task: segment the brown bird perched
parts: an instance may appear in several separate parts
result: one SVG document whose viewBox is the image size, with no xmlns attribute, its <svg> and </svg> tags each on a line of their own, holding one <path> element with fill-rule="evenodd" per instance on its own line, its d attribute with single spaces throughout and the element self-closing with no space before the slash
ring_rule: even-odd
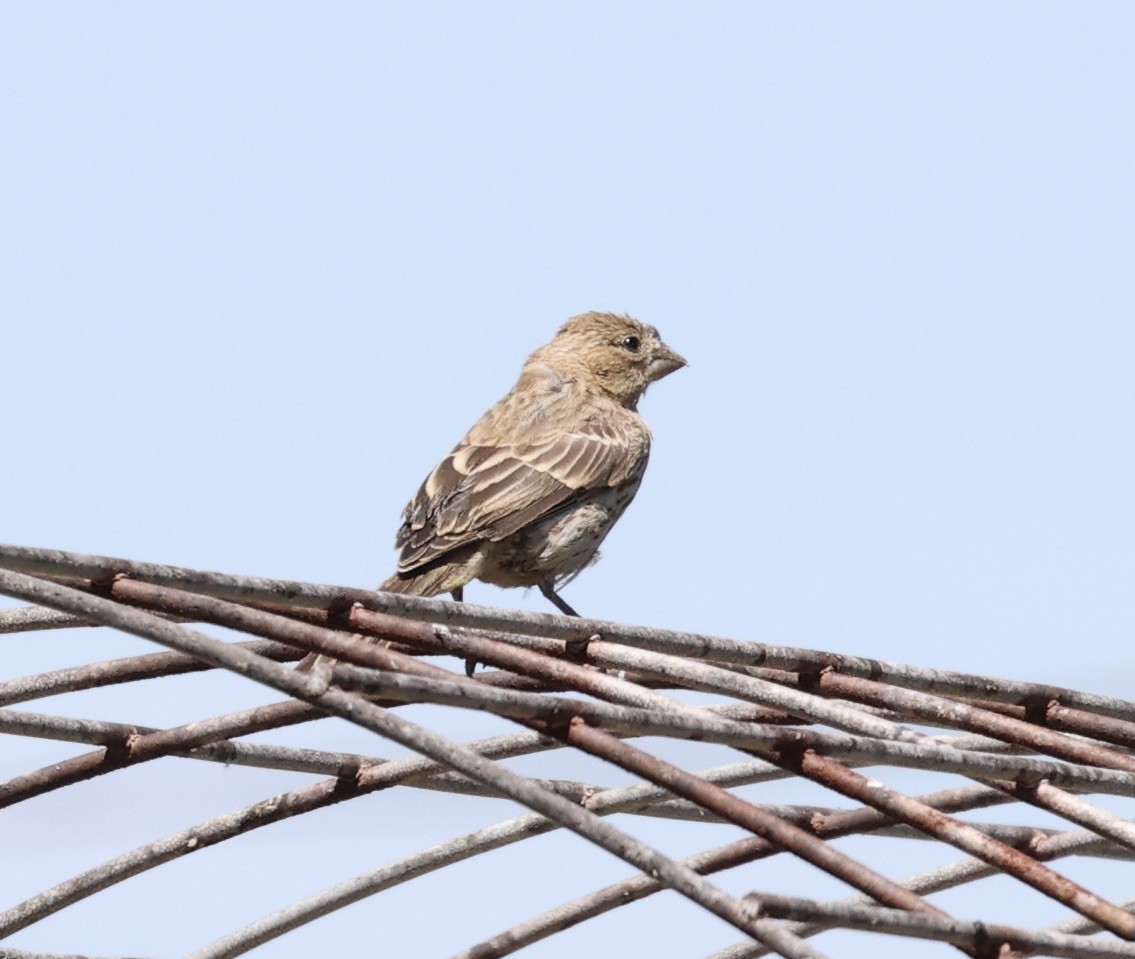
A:
<svg viewBox="0 0 1135 959">
<path fill-rule="evenodd" d="M 424 596 L 450 591 L 460 600 L 463 586 L 474 578 L 504 587 L 535 587 L 565 614 L 576 615 L 554 590 L 595 560 L 599 546 L 637 492 L 647 463 L 651 435 L 636 406 L 649 384 L 686 365 L 686 361 L 661 341 L 657 330 L 628 316 L 591 312 L 568 319 L 551 341 L 528 356 L 516 385 L 474 425 L 453 451 L 436 466 L 404 511 L 395 544 L 401 551 L 397 573 L 379 586 L 380 590 Z"/>
</svg>

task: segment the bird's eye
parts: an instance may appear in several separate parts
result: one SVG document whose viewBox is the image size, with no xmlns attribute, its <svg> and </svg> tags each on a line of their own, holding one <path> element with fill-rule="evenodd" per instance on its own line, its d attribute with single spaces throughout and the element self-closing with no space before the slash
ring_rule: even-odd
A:
<svg viewBox="0 0 1135 959">
<path fill-rule="evenodd" d="M 621 344 L 624 348 L 631 352 L 637 352 L 640 347 L 640 341 L 638 337 L 631 335 L 624 338 Z"/>
</svg>

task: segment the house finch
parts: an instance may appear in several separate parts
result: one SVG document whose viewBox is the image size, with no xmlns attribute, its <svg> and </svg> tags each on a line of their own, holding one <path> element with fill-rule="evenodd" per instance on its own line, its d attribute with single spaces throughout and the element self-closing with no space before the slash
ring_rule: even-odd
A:
<svg viewBox="0 0 1135 959">
<path fill-rule="evenodd" d="M 589 312 L 566 321 L 551 342 L 530 354 L 513 389 L 486 413 L 428 477 L 404 511 L 395 544 L 402 550 L 397 572 L 378 589 L 427 597 L 449 591 L 460 601 L 464 585 L 475 578 L 504 587 L 535 586 L 564 614 L 578 615 L 554 590 L 595 560 L 599 545 L 637 492 L 646 466 L 652 436 L 635 407 L 649 384 L 686 365 L 686 361 L 660 340 L 657 330 L 630 317 Z M 311 653 L 298 666 L 303 672 L 331 665 L 327 658 Z"/>
<path fill-rule="evenodd" d="M 636 494 L 647 463 L 651 435 L 636 406 L 649 384 L 686 365 L 686 361 L 662 342 L 656 329 L 627 316 L 592 312 L 568 319 L 551 341 L 528 356 L 516 385 L 474 425 L 453 451 L 438 464 L 405 509 L 395 543 L 401 552 L 397 573 L 380 585 L 380 590 L 424 596 L 450 591 L 459 600 L 463 586 L 474 578 L 503 587 L 537 587 L 562 613 L 577 615 L 554 590 L 595 560 L 600 544 Z"/>
</svg>

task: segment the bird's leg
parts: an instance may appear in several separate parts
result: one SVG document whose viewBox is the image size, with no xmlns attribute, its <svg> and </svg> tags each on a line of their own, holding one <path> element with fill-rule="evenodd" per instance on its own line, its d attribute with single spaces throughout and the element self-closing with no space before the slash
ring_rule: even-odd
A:
<svg viewBox="0 0 1135 959">
<path fill-rule="evenodd" d="M 579 618 L 580 616 L 574 609 L 555 592 L 551 583 L 546 580 L 541 580 L 538 586 L 542 595 L 546 598 L 564 614 L 571 617 Z"/>
<path fill-rule="evenodd" d="M 464 667 L 467 676 L 472 677 L 478 664 L 476 659 L 470 657 L 465 659 Z M 454 588 L 450 592 L 452 599 L 456 602 L 463 602 L 463 585 Z"/>
<path fill-rule="evenodd" d="M 565 653 L 568 659 L 580 662 L 586 661 L 588 644 L 593 641 L 601 638 L 597 633 L 567 640 L 565 644 Z M 567 616 L 581 618 L 577 612 L 555 592 L 551 582 L 545 580 L 538 583 L 541 593 L 561 611 Z"/>
</svg>

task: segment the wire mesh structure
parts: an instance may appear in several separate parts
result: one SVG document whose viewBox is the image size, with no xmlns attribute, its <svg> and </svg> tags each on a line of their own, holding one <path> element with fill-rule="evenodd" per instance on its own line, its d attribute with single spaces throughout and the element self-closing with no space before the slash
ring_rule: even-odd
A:
<svg viewBox="0 0 1135 959">
<path fill-rule="evenodd" d="M 1057 865 L 1068 857 L 1135 859 L 1135 823 L 1106 807 L 1135 797 L 1135 703 L 1081 691 L 688 633 L 289 581 L 271 580 L 24 547 L 0 546 L 0 593 L 30 605 L 0 611 L 0 634 L 103 625 L 153 642 L 165 650 L 0 682 L 0 733 L 88 744 L 93 749 L 0 783 L 0 805 L 5 808 L 84 781 L 164 757 L 318 774 L 319 780 L 137 847 L 14 904 L 0 902 L 0 939 L 13 935 L 128 878 L 273 823 L 393 787 L 443 790 L 458 804 L 505 796 L 529 812 L 350 878 L 200 946 L 192 959 L 240 956 L 337 909 L 473 857 L 561 828 L 633 866 L 636 875 L 563 904 L 463 949 L 462 959 L 501 957 L 668 889 L 734 927 L 739 941 L 710 958 L 823 957 L 824 931 L 840 929 L 939 942 L 974 956 L 1135 957 L 1135 919 L 1130 905 L 1091 891 Z M 62 693 L 139 682 L 206 669 L 223 669 L 286 695 L 280 702 L 162 729 L 13 708 Z M 996 914 L 956 918 L 927 897 L 997 875 L 1060 905 L 1067 918 L 1043 929 L 1015 926 Z M 253 733 L 288 727 L 332 715 L 412 751 L 412 758 L 376 762 L 352 753 L 241 741 Z M 774 856 L 807 862 L 842 883 L 850 897 L 836 900 L 786 895 L 782 888 L 730 894 L 714 875 L 743 876 L 746 865 Z M 670 857 L 609 821 L 617 813 L 740 826 L 743 838 L 681 858 Z M 833 841 L 867 834 L 888 839 L 923 839 L 959 854 L 946 864 L 898 881 Z M 527 777 L 508 767 L 508 759 L 554 749 L 595 757 L 634 776 L 635 784 L 618 787 Z M 486 740 L 460 743 L 404 717 L 406 704 L 435 704 L 499 716 L 513 730 Z M 831 797 L 831 806 L 775 804 L 752 799 L 751 787 L 787 780 L 811 783 Z M 728 747 L 733 761 L 695 774 L 654 745 L 674 741 Z M 915 796 L 880 781 L 884 771 L 917 769 L 944 787 Z M 1023 822 L 966 819 L 975 810 L 1011 804 Z M 237 642 L 205 634 L 198 622 L 248 635 Z M 292 664 L 310 652 L 326 656 L 313 670 L 296 670 Z M 0 956 L 44 956 L 48 953 L 0 949 Z"/>
</svg>

